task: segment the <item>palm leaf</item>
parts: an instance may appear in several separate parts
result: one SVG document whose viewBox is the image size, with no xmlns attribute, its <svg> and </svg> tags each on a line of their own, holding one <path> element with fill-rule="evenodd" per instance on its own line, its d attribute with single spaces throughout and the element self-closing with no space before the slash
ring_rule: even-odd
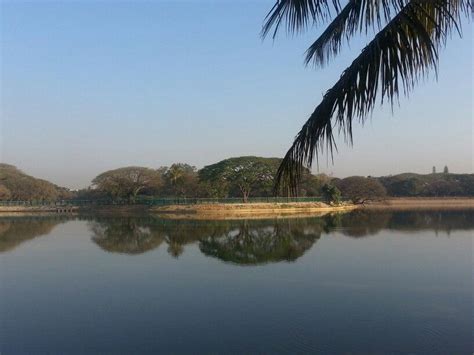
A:
<svg viewBox="0 0 474 355">
<path fill-rule="evenodd" d="M 354 34 L 364 31 L 367 33 L 370 28 L 380 29 L 383 23 L 390 21 L 393 12 L 398 12 L 404 5 L 404 0 L 351 0 L 346 5 L 331 22 L 325 30 L 308 49 L 306 53 L 305 63 L 308 64 L 313 61 L 316 66 L 322 66 L 329 61 L 330 57 L 338 54 L 342 46 L 342 42 L 344 38 L 348 41 Z"/>
<path fill-rule="evenodd" d="M 311 167 L 314 158 L 318 158 L 318 153 L 325 149 L 331 154 L 336 147 L 334 139 L 334 128 L 342 133 L 346 141 L 352 144 L 352 125 L 355 118 L 363 123 L 373 108 L 379 95 L 382 103 L 386 98 L 392 104 L 398 99 L 400 91 L 407 95 L 420 78 L 426 75 L 430 69 L 437 69 L 439 47 L 445 43 L 453 28 L 459 30 L 460 14 L 465 13 L 472 15 L 471 1 L 455 0 L 409 0 L 364 49 L 361 53 L 343 73 L 333 87 L 326 92 L 321 103 L 315 109 L 296 137 L 292 145 L 286 154 L 278 171 L 276 191 L 280 190 L 282 185 L 286 185 L 294 192 L 304 165 Z"/>
<path fill-rule="evenodd" d="M 286 21 L 287 27 L 287 32 L 293 32 L 301 30 L 307 27 L 310 22 L 316 23 L 319 21 L 326 21 L 331 15 L 331 10 L 338 12 L 340 8 L 339 0 L 277 0 L 277 1 L 265 18 L 265 21 L 262 30 L 262 36 L 264 37 L 268 35 L 272 27 L 274 27 L 273 37 L 275 37 L 282 23 Z"/>
</svg>

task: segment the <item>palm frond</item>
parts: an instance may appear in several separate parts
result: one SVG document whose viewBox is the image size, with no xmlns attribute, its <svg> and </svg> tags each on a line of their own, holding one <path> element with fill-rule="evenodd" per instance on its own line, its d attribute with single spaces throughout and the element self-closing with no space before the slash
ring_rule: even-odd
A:
<svg viewBox="0 0 474 355">
<path fill-rule="evenodd" d="M 314 158 L 318 158 L 318 153 L 326 149 L 331 155 L 336 147 L 334 139 L 334 128 L 342 133 L 346 141 L 352 144 L 352 126 L 354 118 L 363 123 L 374 107 L 379 95 L 382 103 L 386 98 L 393 104 L 398 98 L 401 90 L 407 96 L 419 79 L 427 74 L 430 69 L 437 69 L 439 47 L 443 45 L 451 33 L 453 28 L 459 30 L 461 12 L 472 16 L 471 0 L 411 0 L 403 7 L 363 50 L 360 54 L 344 72 L 334 86 L 326 92 L 321 103 L 315 109 L 296 137 L 292 145 L 286 154 L 278 171 L 276 189 L 286 186 L 295 191 L 303 166 L 311 166 Z"/>
<path fill-rule="evenodd" d="M 315 23 L 318 21 L 326 21 L 331 15 L 331 11 L 339 12 L 340 7 L 339 0 L 278 0 L 266 16 L 264 22 L 262 29 L 262 36 L 265 38 L 274 26 L 273 37 L 274 39 L 281 24 L 285 21 L 287 32 L 295 32 L 305 29 L 311 22 Z"/>
<path fill-rule="evenodd" d="M 343 39 L 349 40 L 353 35 L 364 31 L 367 33 L 370 28 L 381 29 L 382 25 L 390 21 L 393 13 L 398 13 L 405 4 L 407 0 L 351 0 L 342 9 L 325 30 L 307 50 L 305 61 L 307 65 L 312 62 L 317 66 L 322 66 L 329 61 L 331 57 L 336 55 L 340 52 L 342 45 Z"/>
</svg>

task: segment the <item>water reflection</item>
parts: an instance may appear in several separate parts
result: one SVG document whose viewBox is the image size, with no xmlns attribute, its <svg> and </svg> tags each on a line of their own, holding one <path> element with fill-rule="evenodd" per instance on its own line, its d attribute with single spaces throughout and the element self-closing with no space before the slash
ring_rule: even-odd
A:
<svg viewBox="0 0 474 355">
<path fill-rule="evenodd" d="M 283 261 L 294 261 L 303 255 L 320 237 L 325 224 L 323 219 L 316 219 L 312 220 L 288 219 L 286 220 L 279 220 L 257 223 L 254 221 L 243 221 L 221 233 L 212 235 L 200 241 L 199 246 L 200 250 L 206 255 L 215 257 L 226 262 L 245 265 L 252 265 Z"/>
<path fill-rule="evenodd" d="M 160 246 L 164 240 L 164 235 L 162 229 L 151 223 L 147 223 L 147 219 L 133 218 L 110 218 L 110 219 L 94 221 L 90 223 L 90 228 L 93 234 L 92 240 L 104 250 L 110 252 L 130 254 L 140 254 L 156 248 Z"/>
<path fill-rule="evenodd" d="M 201 353 L 344 353 L 463 354 L 472 349 L 472 232 L 474 228 L 474 211 L 437 212 L 381 212 L 358 211 L 349 214 L 324 216 L 319 218 L 224 221 L 189 221 L 167 220 L 149 216 L 111 218 L 82 216 L 71 219 L 52 217 L 0 218 L 0 305 L 1 353 L 87 353 L 92 349 L 99 353 L 194 353 L 198 345 Z"/>
<path fill-rule="evenodd" d="M 53 229 L 56 226 L 67 221 L 67 217 L 61 217 L 58 216 L 54 217 L 12 217 L 0 218 L 0 252 L 7 252 L 12 250 L 21 244 L 29 240 L 31 240 L 37 237 L 49 234 Z"/>
<path fill-rule="evenodd" d="M 439 211 L 421 212 L 405 211 L 393 213 L 387 226 L 387 228 L 409 231 L 424 230 L 433 230 L 437 233 L 440 232 L 448 234 L 452 231 L 459 230 L 469 230 L 474 229 L 474 210 L 457 211 L 455 210 L 447 211 Z"/>
<path fill-rule="evenodd" d="M 337 228 L 340 228 L 340 232 L 344 235 L 349 237 L 358 238 L 365 237 L 378 234 L 383 229 L 387 228 L 392 217 L 392 213 L 384 211 L 376 212 L 364 210 L 357 210 L 347 214 L 341 215 L 338 221 Z"/>
<path fill-rule="evenodd" d="M 455 230 L 474 230 L 474 210 L 457 211 L 380 211 L 358 210 L 345 214 L 335 214 L 317 218 L 260 220 L 217 221 L 164 220 L 152 216 L 142 217 L 119 217 L 115 218 L 81 217 L 76 219 L 87 221 L 92 241 L 102 249 L 108 252 L 135 255 L 156 249 L 164 245 L 171 256 L 178 258 L 185 250 L 185 246 L 196 242 L 203 254 L 228 262 L 245 265 L 252 265 L 283 261 L 294 261 L 300 257 L 325 233 L 336 231 L 348 237 L 357 238 L 376 235 L 384 229 L 410 232 L 424 230 L 432 230 L 438 233 L 450 233 Z M 14 217 L 0 218 L 0 252 L 9 252 L 24 242 L 43 235 L 48 235 L 56 225 L 71 220 L 67 217 L 55 216 L 39 217 Z"/>
<path fill-rule="evenodd" d="M 378 234 L 383 229 L 411 232 L 426 230 L 431 230 L 440 233 L 445 233 L 449 235 L 451 231 L 458 230 L 469 230 L 474 229 L 474 210 L 449 210 L 419 211 L 387 211 L 357 210 L 347 214 L 340 215 L 338 225 L 341 233 L 349 237 L 359 238 Z"/>
<path fill-rule="evenodd" d="M 223 228 L 226 229 L 226 223 L 222 223 L 209 221 L 184 221 L 164 220 L 148 216 L 148 217 L 110 218 L 95 219 L 90 222 L 90 229 L 92 233 L 92 240 L 103 249 L 110 252 L 114 252 L 130 254 L 140 254 L 159 247 L 164 242 L 168 245 L 167 249 L 170 255 L 177 258 L 183 253 L 185 245 L 196 242 L 205 237 Z"/>
</svg>

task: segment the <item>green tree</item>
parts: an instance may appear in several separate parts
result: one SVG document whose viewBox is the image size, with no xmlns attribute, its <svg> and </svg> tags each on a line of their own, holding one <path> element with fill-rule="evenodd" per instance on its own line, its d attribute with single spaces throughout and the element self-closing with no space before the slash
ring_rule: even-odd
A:
<svg viewBox="0 0 474 355">
<path fill-rule="evenodd" d="M 329 183 L 326 183 L 322 188 L 322 192 L 325 202 L 332 204 L 337 204 L 340 202 L 341 194 L 340 190 L 335 186 Z"/>
<path fill-rule="evenodd" d="M 373 178 L 368 178 L 357 176 L 345 178 L 338 183 L 338 187 L 342 194 L 342 196 L 349 198 L 354 204 L 362 204 L 369 201 L 375 201 L 384 199 L 386 196 L 386 190 L 384 186 L 377 180 Z"/>
<path fill-rule="evenodd" d="M 219 197 L 227 196 L 231 193 L 236 193 L 236 190 L 241 196 L 244 203 L 247 202 L 250 195 L 253 191 L 258 191 L 257 196 L 270 195 L 272 192 L 275 174 L 282 159 L 276 158 L 266 158 L 249 156 L 244 157 L 230 158 L 205 167 L 199 171 L 199 179 L 203 182 L 214 188 L 220 195 Z"/>
<path fill-rule="evenodd" d="M 374 31 L 376 34 L 344 71 L 336 83 L 325 94 L 298 134 L 283 160 L 278 172 L 277 179 L 278 185 L 283 184 L 295 189 L 301 176 L 301 167 L 311 165 L 322 149 L 327 148 L 332 155 L 335 144 L 334 132 L 341 132 L 348 142 L 352 144 L 352 129 L 354 121 L 364 122 L 370 114 L 378 101 L 389 102 L 392 106 L 398 102 L 400 93 L 408 95 L 419 79 L 425 77 L 431 68 L 437 71 L 439 51 L 450 37 L 453 31 L 461 32 L 461 18 L 465 16 L 471 18 L 474 14 L 471 0 L 347 0 L 341 8 L 340 0 L 277 0 L 266 17 L 262 32 L 263 37 L 272 32 L 274 37 L 281 26 L 286 26 L 287 32 L 299 32 L 309 28 L 318 27 L 329 20 L 327 27 L 307 50 L 305 62 L 317 66 L 324 66 L 339 53 L 344 42 L 349 42 L 355 36 L 359 34 L 365 35 Z"/>
<path fill-rule="evenodd" d="M 298 190 L 297 196 L 321 196 L 323 193 L 322 189 L 325 185 L 331 181 L 331 177 L 330 177 L 325 174 L 319 174 L 315 175 L 311 174 L 310 169 L 304 168 L 301 178 L 298 184 L 297 190 Z"/>
<path fill-rule="evenodd" d="M 172 194 L 174 196 L 180 196 L 184 197 L 189 196 L 196 196 L 198 188 L 198 182 L 197 171 L 195 167 L 187 164 L 179 163 L 175 163 L 168 168 L 164 174 L 165 186 L 165 191 Z"/>
<path fill-rule="evenodd" d="M 129 201 L 134 202 L 139 193 L 147 189 L 157 190 L 161 185 L 161 175 L 155 170 L 143 167 L 126 167 L 104 172 L 93 179 L 92 184 L 98 190 L 114 199 L 123 198 L 129 199 Z"/>
</svg>

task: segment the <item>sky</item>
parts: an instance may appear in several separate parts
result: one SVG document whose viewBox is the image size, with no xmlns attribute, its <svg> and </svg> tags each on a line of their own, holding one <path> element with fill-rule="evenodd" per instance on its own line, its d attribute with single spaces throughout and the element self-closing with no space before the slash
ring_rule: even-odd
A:
<svg viewBox="0 0 474 355">
<path fill-rule="evenodd" d="M 282 157 L 296 134 L 323 96 L 366 43 L 366 38 L 355 39 L 327 68 L 319 69 L 303 66 L 304 51 L 322 30 L 313 28 L 298 36 L 287 36 L 283 31 L 273 42 L 271 38 L 261 40 L 260 31 L 264 17 L 273 4 L 271 0 L 239 1 L 222 0 L 154 1 L 92 1 L 1 1 L 1 42 L 0 161 L 15 165 L 27 173 L 72 188 L 86 187 L 95 176 L 106 170 L 130 165 L 156 168 L 178 162 L 188 163 L 199 168 L 229 157 L 248 155 Z M 313 171 L 343 177 L 352 175 L 375 176 L 407 172 L 430 173 L 434 165 L 440 172 L 446 164 L 451 172 L 473 173 L 473 24 L 464 23 L 462 40 L 455 34 L 441 53 L 438 78 L 433 74 L 417 86 L 409 98 L 402 98 L 393 111 L 388 107 L 377 107 L 363 127 L 356 123 L 353 147 L 346 145 L 342 137 L 337 140 L 339 150 L 332 161 L 324 155 Z"/>
</svg>

